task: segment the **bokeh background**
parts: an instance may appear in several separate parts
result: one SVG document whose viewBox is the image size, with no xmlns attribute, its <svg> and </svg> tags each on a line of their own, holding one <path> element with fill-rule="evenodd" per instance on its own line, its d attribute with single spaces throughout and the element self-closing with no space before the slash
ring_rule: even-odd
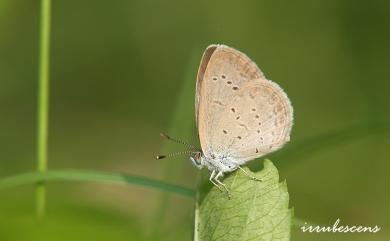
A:
<svg viewBox="0 0 390 241">
<path fill-rule="evenodd" d="M 290 145 L 269 157 L 278 168 L 282 179 L 287 179 L 292 205 L 298 218 L 322 225 L 332 225 L 338 217 L 344 225 L 382 226 L 382 230 L 375 234 L 307 234 L 294 227 L 291 240 L 389 240 L 390 212 L 389 107 L 390 5 L 389 1 L 311 1 L 307 0 L 285 1 L 250 0 L 246 1 L 195 1 L 181 0 L 153 1 L 53 1 L 52 16 L 49 157 L 49 169 L 76 169 L 101 170 L 146 176 L 196 189 L 198 172 L 185 157 L 156 161 L 154 157 L 157 153 L 183 149 L 182 147 L 163 143 L 158 134 L 162 131 L 198 144 L 194 120 L 194 90 L 196 73 L 203 50 L 211 43 L 224 43 L 247 53 L 260 67 L 267 76 L 281 85 L 290 96 L 295 112 L 295 121 Z M 47 214 L 43 222 L 37 222 L 35 212 L 35 190 L 32 185 L 0 190 L 0 240 L 191 240 L 194 201 L 188 198 L 167 195 L 144 187 L 98 183 L 54 182 L 48 184 Z M 40 1 L 0 0 L 0 178 L 36 169 L 36 128 Z M 254 169 L 261 168 L 261 159 L 250 163 Z"/>
</svg>

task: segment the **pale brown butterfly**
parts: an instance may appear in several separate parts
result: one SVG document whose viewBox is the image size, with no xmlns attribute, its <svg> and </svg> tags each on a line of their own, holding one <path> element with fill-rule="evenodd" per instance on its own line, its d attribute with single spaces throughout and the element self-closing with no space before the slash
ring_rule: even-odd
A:
<svg viewBox="0 0 390 241">
<path fill-rule="evenodd" d="M 204 52 L 197 75 L 195 102 L 195 117 L 202 150 L 197 150 L 193 146 L 178 140 L 171 138 L 164 134 L 164 137 L 186 145 L 193 151 L 181 152 L 191 154 L 190 158 L 193 164 L 200 169 L 206 166 L 211 172 L 210 181 L 221 190 L 221 185 L 229 193 L 228 189 L 220 180 L 223 174 L 240 169 L 247 175 L 254 179 L 257 179 L 249 175 L 241 166 L 254 159 L 263 156 L 279 149 L 290 139 L 290 134 L 293 122 L 293 109 L 289 99 L 284 91 L 275 83 L 267 79 L 255 63 L 244 54 L 233 48 L 223 45 L 210 45 Z M 159 159 L 166 156 L 158 156 Z"/>
</svg>

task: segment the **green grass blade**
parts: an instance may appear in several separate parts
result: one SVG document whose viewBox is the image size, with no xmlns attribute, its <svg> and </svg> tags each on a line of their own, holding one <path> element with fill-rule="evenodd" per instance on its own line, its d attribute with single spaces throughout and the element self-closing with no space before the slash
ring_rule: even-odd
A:
<svg viewBox="0 0 390 241">
<path fill-rule="evenodd" d="M 266 157 L 275 160 L 280 160 L 280 163 L 278 163 L 279 168 L 283 169 L 289 167 L 287 166 L 294 165 L 298 161 L 303 161 L 305 156 L 310 155 L 317 152 L 329 150 L 329 149 L 342 143 L 368 137 L 375 135 L 390 135 L 389 129 L 390 131 L 389 125 L 385 123 L 377 123 L 369 122 L 335 131 L 321 135 L 299 141 L 294 141 L 290 144 L 289 144 L 281 150 Z M 258 165 L 250 164 L 256 170 L 258 169 Z"/>
<path fill-rule="evenodd" d="M 1 178 L 0 181 L 0 189 L 12 188 L 24 185 L 34 184 L 41 182 L 70 181 L 77 181 L 100 182 L 117 184 L 128 185 L 136 185 L 157 190 L 164 192 L 173 194 L 187 198 L 195 199 L 195 190 L 185 187 L 165 182 L 144 177 L 126 174 L 104 172 L 100 171 L 82 170 L 52 170 L 44 172 L 29 172 Z M 296 218 L 295 226 L 298 227 L 306 221 L 304 220 Z"/>
<path fill-rule="evenodd" d="M 191 141 L 194 137 L 196 133 L 194 111 L 195 87 L 195 76 L 198 63 L 200 50 L 195 48 L 191 54 L 186 73 L 177 99 L 175 108 L 172 114 L 172 118 L 168 134 L 172 135 L 174 137 L 187 141 Z M 151 228 L 151 232 L 150 236 L 153 238 L 158 236 L 159 232 L 167 211 L 170 205 L 170 198 L 169 193 L 163 193 L 159 198 L 154 213 Z M 163 170 L 163 175 L 165 180 L 173 181 L 177 180 L 178 177 L 185 164 L 185 158 L 189 161 L 188 158 L 183 156 L 184 158 L 169 160 L 169 163 L 164 163 Z M 163 154 L 176 151 L 179 149 L 173 149 L 174 147 L 183 149 L 183 147 L 175 145 L 176 144 L 166 142 L 161 150 Z"/>
<path fill-rule="evenodd" d="M 84 170 L 54 170 L 56 171 L 36 172 L 32 172 L 24 173 L 0 179 L 0 189 L 9 188 L 29 184 L 33 184 L 41 182 L 54 181 L 84 181 L 107 182 L 118 184 L 130 184 L 143 186 L 153 188 L 162 191 L 175 194 L 186 197 L 193 198 L 195 194 L 194 190 L 184 187 L 160 181 L 138 176 L 114 173 Z"/>
</svg>

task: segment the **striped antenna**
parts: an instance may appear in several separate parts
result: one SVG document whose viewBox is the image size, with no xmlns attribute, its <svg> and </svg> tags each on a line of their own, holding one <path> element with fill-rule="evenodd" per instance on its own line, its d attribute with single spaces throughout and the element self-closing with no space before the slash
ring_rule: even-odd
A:
<svg viewBox="0 0 390 241">
<path fill-rule="evenodd" d="M 194 146 L 188 143 L 181 140 L 176 139 L 171 137 L 164 133 L 160 133 L 160 136 L 165 139 L 170 140 L 179 144 L 185 145 L 187 147 L 193 150 L 195 150 L 199 151 L 199 148 L 197 148 Z"/>
<path fill-rule="evenodd" d="M 181 151 L 173 153 L 171 153 L 167 155 L 158 155 L 157 154 L 156 159 L 160 159 L 169 158 L 180 155 L 188 154 L 192 154 L 193 152 L 192 150 L 188 150 L 186 151 Z"/>
</svg>

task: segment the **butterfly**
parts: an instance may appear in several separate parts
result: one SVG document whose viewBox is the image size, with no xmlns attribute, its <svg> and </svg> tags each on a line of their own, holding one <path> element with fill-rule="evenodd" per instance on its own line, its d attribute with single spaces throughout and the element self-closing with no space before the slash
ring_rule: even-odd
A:
<svg viewBox="0 0 390 241">
<path fill-rule="evenodd" d="M 252 60 L 240 51 L 225 45 L 210 45 L 206 49 L 202 57 L 198 71 L 196 83 L 195 106 L 195 117 L 201 146 L 201 150 L 182 141 L 174 139 L 164 134 L 163 137 L 186 145 L 194 150 L 189 152 L 191 154 L 190 159 L 194 165 L 200 169 L 207 167 L 211 173 L 209 180 L 222 191 L 222 187 L 229 193 L 228 188 L 220 181 L 224 174 L 240 169 L 249 177 L 258 181 L 241 167 L 251 160 L 264 156 L 279 149 L 289 141 L 293 122 L 293 109 L 287 94 L 274 82 L 267 79 L 262 72 Z M 159 160 L 166 156 L 158 156 Z"/>
</svg>

